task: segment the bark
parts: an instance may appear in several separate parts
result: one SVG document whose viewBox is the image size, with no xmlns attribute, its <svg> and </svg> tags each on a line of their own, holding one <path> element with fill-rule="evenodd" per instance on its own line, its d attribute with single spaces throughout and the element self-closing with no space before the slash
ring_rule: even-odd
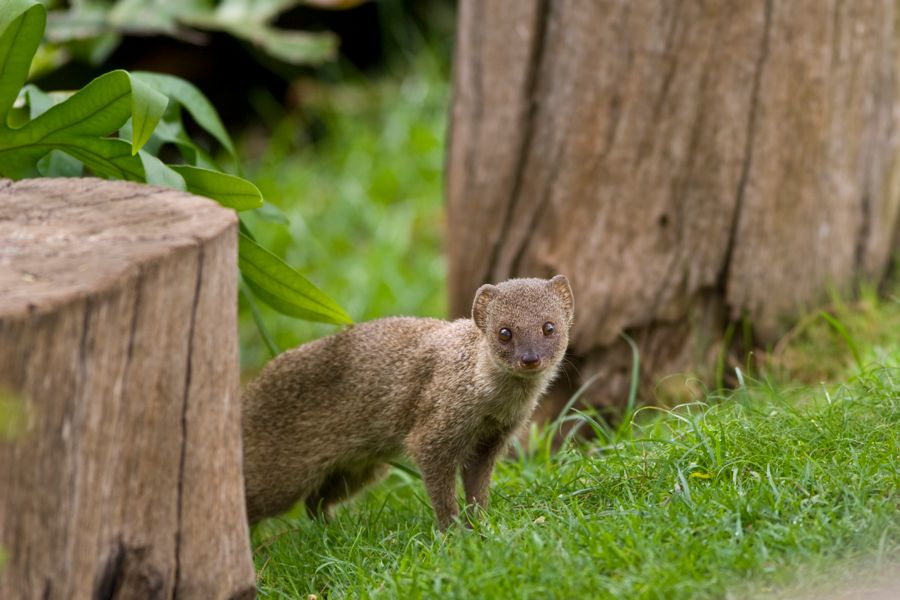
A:
<svg viewBox="0 0 900 600">
<path fill-rule="evenodd" d="M 569 275 L 578 305 L 572 351 L 581 376 L 570 374 L 574 383 L 601 372 L 591 392 L 594 404 L 622 404 L 627 388 L 631 352 L 618 335 L 625 330 L 640 343 L 646 382 L 656 374 L 708 365 L 727 323 L 744 319 L 751 323 L 756 343 L 771 343 L 794 317 L 821 300 L 830 289 L 848 290 L 861 280 L 879 281 L 887 266 L 900 210 L 900 172 L 898 168 L 898 10 L 893 0 L 786 0 L 730 1 L 461 0 L 447 185 L 450 307 L 455 316 L 467 314 L 478 285 L 515 276 Z"/>
<path fill-rule="evenodd" d="M 0 598 L 218 598 L 253 597 L 255 586 L 243 497 L 236 327 L 236 220 L 233 213 L 207 200 L 176 191 L 91 179 L 0 181 L 0 388 L 24 408 L 24 423 L 0 444 L 0 539 L 7 560 L 0 570 Z"/>
</svg>

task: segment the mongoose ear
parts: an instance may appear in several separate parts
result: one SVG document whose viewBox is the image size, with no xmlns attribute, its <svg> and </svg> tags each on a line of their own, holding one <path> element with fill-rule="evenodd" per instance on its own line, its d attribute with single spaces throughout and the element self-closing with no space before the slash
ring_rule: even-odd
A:
<svg viewBox="0 0 900 600">
<path fill-rule="evenodd" d="M 486 326 L 486 311 L 487 307 L 491 301 L 497 294 L 500 290 L 496 286 L 489 284 L 485 284 L 478 289 L 475 296 L 472 309 L 472 318 L 478 328 L 484 331 Z"/>
<path fill-rule="evenodd" d="M 550 285 L 554 290 L 562 299 L 569 315 L 570 323 L 574 316 L 574 299 L 570 284 L 566 276 L 559 274 L 550 279 Z"/>
</svg>

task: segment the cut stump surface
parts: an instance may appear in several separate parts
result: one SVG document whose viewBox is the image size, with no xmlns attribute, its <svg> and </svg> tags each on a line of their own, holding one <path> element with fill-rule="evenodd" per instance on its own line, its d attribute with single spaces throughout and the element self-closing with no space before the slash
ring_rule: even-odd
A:
<svg viewBox="0 0 900 600">
<path fill-rule="evenodd" d="M 208 200 L 177 191 L 94 179 L 44 179 L 15 182 L 0 180 L 0 557 L 0 598 L 218 598 L 253 597 L 255 586 L 243 496 L 236 318 L 236 219 L 233 213 Z"/>
</svg>

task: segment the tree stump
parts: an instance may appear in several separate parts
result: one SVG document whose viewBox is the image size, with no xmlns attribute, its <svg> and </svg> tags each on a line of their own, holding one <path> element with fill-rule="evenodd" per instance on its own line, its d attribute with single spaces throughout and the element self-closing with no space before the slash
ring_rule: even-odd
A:
<svg viewBox="0 0 900 600">
<path fill-rule="evenodd" d="M 900 102 L 897 4 L 892 1 L 777 0 L 654 2 L 599 2 L 592 0 L 464 0 L 460 3 L 447 180 L 450 309 L 454 317 L 467 314 L 478 285 L 517 276 L 569 275 L 578 307 L 570 348 L 579 372 L 559 380 L 577 385 L 598 374 L 585 397 L 594 405 L 623 405 L 630 385 L 631 351 L 618 334 L 628 332 L 640 346 L 646 396 L 652 393 L 657 375 L 711 366 L 730 330 L 754 333 L 740 344 L 771 344 L 796 317 L 827 298 L 828 289 L 851 290 L 860 281 L 879 282 L 900 239 Z"/>
<path fill-rule="evenodd" d="M 0 547 L 5 558 L 0 571 L 0 598 L 242 598 L 255 596 L 255 581 L 245 513 L 241 459 L 238 357 L 236 321 L 236 220 L 234 214 L 207 200 L 173 190 L 93 179 L 45 179 L 14 182 L 0 180 L 0 385 L 7 410 L 18 403 L 24 417 L 0 442 Z"/>
</svg>

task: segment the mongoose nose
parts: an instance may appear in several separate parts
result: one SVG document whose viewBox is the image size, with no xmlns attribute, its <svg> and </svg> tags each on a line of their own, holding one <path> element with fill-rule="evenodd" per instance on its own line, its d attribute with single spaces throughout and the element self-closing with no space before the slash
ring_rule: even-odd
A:
<svg viewBox="0 0 900 600">
<path fill-rule="evenodd" d="M 525 368 L 530 369 L 535 368 L 539 366 L 541 361 L 540 357 L 534 352 L 527 352 L 520 357 L 520 364 Z"/>
</svg>

